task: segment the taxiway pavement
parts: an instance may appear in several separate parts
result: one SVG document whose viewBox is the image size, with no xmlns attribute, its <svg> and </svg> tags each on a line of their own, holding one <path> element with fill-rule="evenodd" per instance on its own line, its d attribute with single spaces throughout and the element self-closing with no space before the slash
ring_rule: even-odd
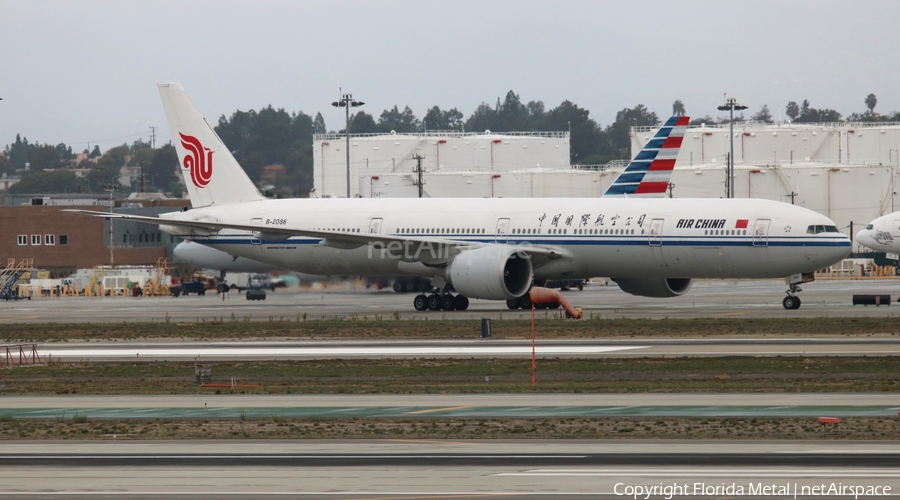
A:
<svg viewBox="0 0 900 500">
<path fill-rule="evenodd" d="M 360 317 L 452 319 L 503 318 L 530 319 L 531 311 L 506 309 L 504 302 L 473 299 L 467 311 L 416 312 L 412 306 L 414 294 L 398 294 L 388 290 L 350 290 L 340 288 L 321 290 L 281 290 L 268 294 L 265 301 L 247 301 L 242 294 L 227 294 L 225 300 L 218 294 L 183 297 L 104 297 L 36 298 L 32 300 L 0 302 L 0 322 L 28 323 L 33 322 L 113 322 L 158 321 L 180 322 L 245 320 L 252 321 L 286 321 Z M 890 316 L 896 314 L 900 304 L 876 306 L 852 306 L 853 294 L 889 294 L 896 299 L 900 291 L 900 278 L 822 280 L 803 286 L 801 309 L 785 311 L 781 304 L 786 288 L 782 280 L 699 280 L 684 296 L 658 299 L 627 295 L 611 282 L 590 283 L 583 291 L 565 292 L 574 305 L 583 307 L 587 317 L 594 315 L 603 318 L 779 317 Z M 537 311 L 538 317 L 559 312 Z"/>
<path fill-rule="evenodd" d="M 743 488 L 743 497 L 772 497 L 761 488 L 789 488 L 775 497 L 807 498 L 803 488 L 838 485 L 880 488 L 894 494 L 900 489 L 900 447 L 894 442 L 801 442 L 687 441 L 525 440 L 461 441 L 397 440 L 274 441 L 46 442 L 0 442 L 0 493 L 5 498 L 189 498 L 265 498 L 286 497 L 310 499 L 361 498 L 367 499 L 492 498 L 623 498 L 625 486 L 687 485 L 688 496 L 716 498 L 735 495 L 714 489 L 733 485 Z"/>
</svg>

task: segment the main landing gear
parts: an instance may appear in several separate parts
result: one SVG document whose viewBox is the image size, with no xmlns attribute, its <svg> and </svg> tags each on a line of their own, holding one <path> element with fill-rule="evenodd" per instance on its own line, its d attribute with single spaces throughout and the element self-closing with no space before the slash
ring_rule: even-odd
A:
<svg viewBox="0 0 900 500">
<path fill-rule="evenodd" d="M 437 311 L 441 310 L 448 311 L 456 310 L 463 311 L 467 309 L 469 305 L 469 299 L 462 295 L 453 295 L 447 291 L 435 292 L 428 295 L 424 294 L 417 295 L 414 299 L 414 306 L 417 311 Z"/>
</svg>

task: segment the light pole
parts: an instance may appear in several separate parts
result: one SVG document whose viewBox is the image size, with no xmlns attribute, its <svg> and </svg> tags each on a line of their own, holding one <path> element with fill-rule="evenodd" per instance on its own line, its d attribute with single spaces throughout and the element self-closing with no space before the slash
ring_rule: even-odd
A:
<svg viewBox="0 0 900 500">
<path fill-rule="evenodd" d="M 114 267 L 114 241 L 113 220 L 112 216 L 109 220 L 110 236 L 110 267 Z M 101 188 L 109 192 L 110 198 L 110 212 L 112 215 L 114 206 L 113 199 L 113 193 L 119 188 L 118 184 L 107 184 L 103 183 L 105 184 L 101 184 Z"/>
<path fill-rule="evenodd" d="M 743 106 L 736 103 L 736 99 L 732 98 L 726 98 L 726 105 L 718 106 L 717 109 L 722 111 L 726 110 L 730 110 L 730 148 L 729 163 L 727 167 L 728 187 L 728 198 L 734 198 L 734 161 L 733 120 L 734 110 L 742 110 L 747 109 L 747 106 Z"/>
<path fill-rule="evenodd" d="M 332 102 L 333 107 L 345 107 L 346 126 L 345 130 L 346 136 L 346 162 L 347 198 L 350 198 L 351 194 L 350 181 L 350 160 L 349 137 L 349 111 L 350 107 L 358 107 L 364 105 L 364 102 L 353 100 L 352 94 L 346 93 L 348 94 L 342 94 L 342 98 L 338 101 Z"/>
</svg>

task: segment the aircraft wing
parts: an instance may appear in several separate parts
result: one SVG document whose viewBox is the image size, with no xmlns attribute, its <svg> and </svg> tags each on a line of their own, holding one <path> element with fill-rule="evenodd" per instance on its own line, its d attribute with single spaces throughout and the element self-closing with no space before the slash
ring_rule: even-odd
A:
<svg viewBox="0 0 900 500">
<path fill-rule="evenodd" d="M 440 266 L 445 264 L 462 251 L 492 245 L 494 243 L 463 241 L 444 238 L 424 237 L 414 237 L 364 233 L 356 233 L 238 224 L 219 221 L 203 221 L 176 219 L 75 209 L 63 209 L 64 212 L 80 213 L 102 218 L 130 220 L 162 226 L 177 227 L 212 232 L 227 229 L 251 232 L 261 239 L 270 240 L 285 240 L 294 236 L 321 238 L 320 244 L 341 249 L 352 249 L 372 244 L 376 250 L 382 250 L 402 261 L 418 261 L 428 265 Z M 551 259 L 562 257 L 562 252 L 554 248 L 529 245 L 515 245 L 523 255 L 532 257 L 536 266 Z"/>
</svg>

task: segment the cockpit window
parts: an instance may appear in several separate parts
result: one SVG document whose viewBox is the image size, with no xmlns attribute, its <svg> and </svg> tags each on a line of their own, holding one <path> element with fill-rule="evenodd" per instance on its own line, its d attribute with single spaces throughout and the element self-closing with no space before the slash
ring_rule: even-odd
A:
<svg viewBox="0 0 900 500">
<path fill-rule="evenodd" d="M 807 231 L 808 234 L 833 233 L 837 233 L 839 232 L 835 226 L 829 225 L 809 225 Z"/>
<path fill-rule="evenodd" d="M 873 224 L 869 224 L 864 228 L 867 230 L 872 230 L 873 228 Z"/>
</svg>

